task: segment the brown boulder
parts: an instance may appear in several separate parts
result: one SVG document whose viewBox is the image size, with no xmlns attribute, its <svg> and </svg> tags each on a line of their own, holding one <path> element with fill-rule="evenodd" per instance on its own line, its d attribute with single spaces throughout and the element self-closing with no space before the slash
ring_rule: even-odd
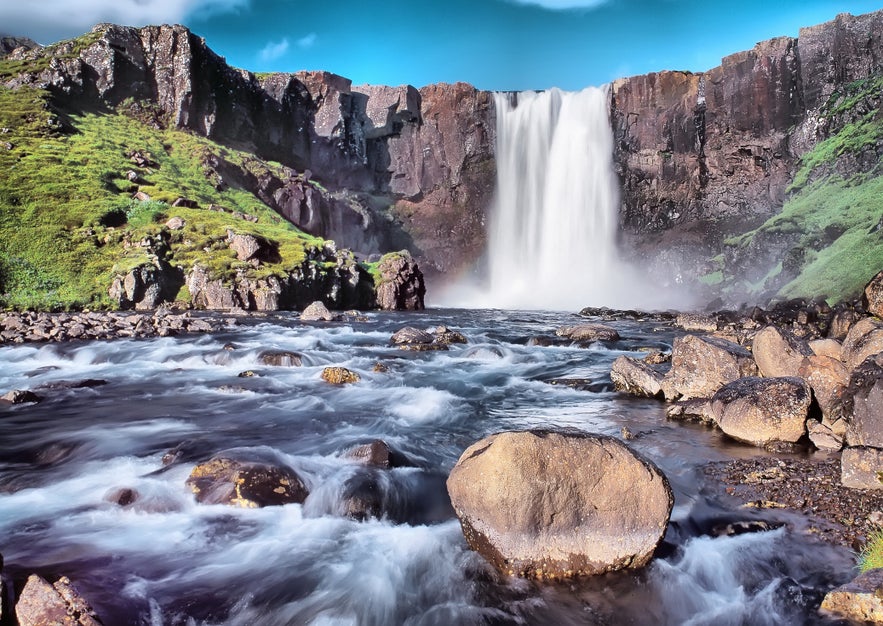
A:
<svg viewBox="0 0 883 626">
<path fill-rule="evenodd" d="M 377 439 L 365 444 L 359 445 L 346 452 L 345 457 L 365 465 L 386 469 L 390 467 L 390 449 L 387 443 L 382 440 Z"/>
<path fill-rule="evenodd" d="M 883 270 L 874 276 L 867 284 L 864 289 L 862 298 L 862 302 L 866 310 L 871 314 L 879 318 L 883 318 Z"/>
<path fill-rule="evenodd" d="M 817 356 L 824 356 L 833 358 L 838 360 L 842 360 L 842 344 L 834 339 L 829 338 L 825 339 L 819 339 L 811 341 L 808 344 L 812 352 Z"/>
<path fill-rule="evenodd" d="M 759 331 L 755 336 L 752 345 L 752 353 L 762 376 L 769 377 L 797 376 L 804 357 L 811 355 L 812 351 L 806 343 L 773 326 L 767 326 Z"/>
<path fill-rule="evenodd" d="M 850 329 L 854 323 L 862 319 L 862 316 L 854 310 L 849 308 L 845 308 L 834 313 L 829 326 L 828 337 L 836 340 L 841 341 L 846 337 Z"/>
<path fill-rule="evenodd" d="M 255 455 L 232 452 L 217 455 L 208 461 L 195 466 L 186 482 L 195 495 L 198 502 L 205 504 L 225 504 L 247 508 L 256 508 L 293 503 L 302 503 L 309 493 L 302 480 L 292 469 L 270 460 Z"/>
<path fill-rule="evenodd" d="M 714 332 L 718 330 L 718 321 L 716 316 L 696 313 L 681 313 L 677 315 L 674 325 L 690 332 Z"/>
<path fill-rule="evenodd" d="M 295 352 L 285 351 L 263 351 L 258 356 L 258 361 L 263 364 L 268 366 L 289 367 L 301 367 L 303 360 L 303 356 Z M 241 377 L 254 376 L 254 371 L 249 374 L 244 372 L 240 374 Z"/>
<path fill-rule="evenodd" d="M 820 421 L 811 419 L 807 421 L 807 431 L 809 439 L 817 449 L 827 451 L 838 451 L 842 449 L 844 443 L 842 435 L 837 433 L 828 425 Z"/>
<path fill-rule="evenodd" d="M 303 310 L 300 316 L 300 321 L 332 321 L 336 318 L 329 310 L 322 301 L 314 301 Z"/>
<path fill-rule="evenodd" d="M 698 398 L 696 399 L 684 400 L 676 401 L 666 407 L 666 415 L 669 419 L 691 421 L 695 421 L 710 425 L 715 425 L 716 421 L 711 401 L 707 399 Z"/>
<path fill-rule="evenodd" d="M 844 487 L 863 489 L 883 489 L 883 449 L 860 446 L 844 448 L 841 457 L 841 482 Z"/>
<path fill-rule="evenodd" d="M 28 578 L 15 606 L 15 611 L 19 626 L 100 626 L 101 622 L 90 606 L 72 586 L 68 577 L 61 577 L 54 585 L 37 575 L 33 574 Z"/>
<path fill-rule="evenodd" d="M 798 375 L 809 384 L 826 421 L 833 422 L 840 418 L 842 412 L 841 407 L 842 396 L 849 379 L 849 374 L 842 362 L 831 357 L 814 355 L 805 358 L 798 369 Z"/>
<path fill-rule="evenodd" d="M 709 398 L 723 385 L 743 377 L 757 375 L 757 368 L 751 353 L 744 348 L 732 342 L 714 337 L 702 337 L 694 335 L 687 335 L 675 339 L 672 352 L 672 367 L 661 383 L 666 400 L 698 398 Z"/>
<path fill-rule="evenodd" d="M 832 590 L 826 594 L 820 607 L 821 612 L 830 616 L 859 623 L 883 623 L 883 569 L 873 569 L 861 574 L 853 580 Z"/>
<path fill-rule="evenodd" d="M 610 376 L 615 389 L 635 396 L 662 397 L 662 382 L 664 375 L 649 364 L 643 361 L 623 355 L 617 358 L 612 365 Z"/>
<path fill-rule="evenodd" d="M 673 503 L 673 494 L 666 478 L 658 468 L 612 437 L 574 432 L 527 431 L 498 433 L 467 447 L 446 481 L 449 494 L 468 544 L 506 574 L 542 578 L 555 578 L 600 574 L 621 569 L 640 567 L 648 563 L 665 532 Z"/>
<path fill-rule="evenodd" d="M 806 425 L 812 398 L 810 389 L 806 382 L 796 377 L 765 378 L 755 377 L 745 377 L 725 385 L 715 393 L 711 400 L 715 420 L 723 432 L 737 440 L 759 446 L 781 442 L 795 443 L 806 434 Z"/>
<path fill-rule="evenodd" d="M 393 345 L 401 346 L 404 345 L 429 344 L 435 340 L 435 337 L 429 333 L 413 327 L 408 326 L 400 329 L 391 336 L 390 341 Z"/>
<path fill-rule="evenodd" d="M 357 373 L 342 367 L 325 367 L 321 374 L 321 379 L 329 383 L 339 385 L 359 382 L 361 379 L 360 375 Z"/>
<path fill-rule="evenodd" d="M 37 403 L 41 402 L 43 398 L 34 392 L 27 390 L 11 390 L 2 396 L 0 399 L 1 400 L 11 404 Z"/>
<path fill-rule="evenodd" d="M 857 367 L 868 357 L 883 352 L 883 322 L 869 317 L 861 320 L 852 325 L 843 342 L 843 360 L 850 372 Z"/>
<path fill-rule="evenodd" d="M 573 341 L 583 342 L 606 341 L 616 341 L 620 339 L 619 333 L 612 327 L 607 325 L 596 323 L 585 323 L 572 326 L 566 326 L 558 328 L 556 332 L 557 336 L 564 337 Z"/>
<path fill-rule="evenodd" d="M 883 352 L 866 360 L 852 372 L 848 386 L 843 393 L 843 412 L 848 424 L 846 434 L 847 443 L 852 446 L 871 446 L 883 448 Z"/>
</svg>

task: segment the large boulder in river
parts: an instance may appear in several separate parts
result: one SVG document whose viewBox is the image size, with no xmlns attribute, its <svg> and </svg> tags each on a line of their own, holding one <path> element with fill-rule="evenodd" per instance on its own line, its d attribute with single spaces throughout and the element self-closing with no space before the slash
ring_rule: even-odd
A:
<svg viewBox="0 0 883 626">
<path fill-rule="evenodd" d="M 883 352 L 867 359 L 853 371 L 847 388 L 843 393 L 843 411 L 847 422 L 846 441 L 849 446 L 872 446 L 883 449 Z"/>
<path fill-rule="evenodd" d="M 883 352 L 883 322 L 873 318 L 869 317 L 861 320 L 852 325 L 843 342 L 842 358 L 850 372 L 860 365 L 864 360 L 870 356 Z"/>
<path fill-rule="evenodd" d="M 866 310 L 871 314 L 879 318 L 883 318 L 883 271 L 881 271 L 870 280 L 863 291 L 862 302 Z"/>
<path fill-rule="evenodd" d="M 468 544 L 506 574 L 541 578 L 555 578 L 598 574 L 647 564 L 666 530 L 674 499 L 667 479 L 654 464 L 638 455 L 617 439 L 578 432 L 527 431 L 498 433 L 467 447 L 446 481 L 449 494 Z"/>
<path fill-rule="evenodd" d="M 737 440 L 759 446 L 780 442 L 796 444 L 806 433 L 806 424 L 812 399 L 811 390 L 805 381 L 796 377 L 765 378 L 757 377 L 745 377 L 725 385 L 712 396 L 712 409 L 716 422 L 723 432 Z"/>
<path fill-rule="evenodd" d="M 807 343 L 773 326 L 767 326 L 759 331 L 754 337 L 752 345 L 752 353 L 762 376 L 769 377 L 797 376 L 804 357 L 812 355 L 812 351 Z"/>
<path fill-rule="evenodd" d="M 89 604 L 75 589 L 67 577 L 62 577 L 52 585 L 41 577 L 34 574 L 28 578 L 15 606 L 15 611 L 19 626 L 101 626 L 101 622 Z"/>
<path fill-rule="evenodd" d="M 596 323 L 584 323 L 576 325 L 559 327 L 556 331 L 556 335 L 562 337 L 578 342 L 611 341 L 616 341 L 620 339 L 619 333 L 612 327 L 604 324 Z"/>
<path fill-rule="evenodd" d="M 698 398 L 709 398 L 725 384 L 746 376 L 753 376 L 757 374 L 757 367 L 751 353 L 737 344 L 720 338 L 704 336 L 687 335 L 675 339 L 672 352 L 672 367 L 661 383 L 666 400 Z"/>
<path fill-rule="evenodd" d="M 308 495 L 308 490 L 301 478 L 290 468 L 264 455 L 247 451 L 228 451 L 194 467 L 186 482 L 196 496 L 197 501 L 204 504 L 225 504 L 247 508 L 255 508 L 292 503 L 302 503 Z"/>
<path fill-rule="evenodd" d="M 378 265 L 378 270 L 380 275 L 376 293 L 377 304 L 380 309 L 387 310 L 424 310 L 424 297 L 426 292 L 423 274 L 406 249 L 400 252 L 389 253 L 383 256 Z"/>
<path fill-rule="evenodd" d="M 662 382 L 664 375 L 651 365 L 643 361 L 628 356 L 622 355 L 615 360 L 611 369 L 611 380 L 616 390 L 639 396 L 662 397 Z"/>
<path fill-rule="evenodd" d="M 314 301 L 304 309 L 300 315 L 300 321 L 333 321 L 335 317 L 322 301 Z"/>
<path fill-rule="evenodd" d="M 852 623 L 883 623 L 883 569 L 873 569 L 861 574 L 855 579 L 828 592 L 822 602 L 820 609 L 821 613 L 840 619 L 845 619 Z"/>
</svg>

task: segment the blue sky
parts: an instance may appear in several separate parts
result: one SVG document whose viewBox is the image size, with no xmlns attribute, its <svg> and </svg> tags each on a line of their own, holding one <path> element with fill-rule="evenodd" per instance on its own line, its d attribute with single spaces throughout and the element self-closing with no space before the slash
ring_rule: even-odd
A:
<svg viewBox="0 0 883 626">
<path fill-rule="evenodd" d="M 758 41 L 781 35 L 797 36 L 799 27 L 828 21 L 841 12 L 860 14 L 880 9 L 882 2 L 819 0 L 445 0 L 157 0 L 10 0 L 0 2 L 0 28 L 4 33 L 30 36 L 43 44 L 80 34 L 101 20 L 136 25 L 151 23 L 183 23 L 207 40 L 208 44 L 233 65 L 256 71 L 328 70 L 352 79 L 354 83 L 423 85 L 435 82 L 467 81 L 482 89 L 501 90 L 543 89 L 555 86 L 570 90 L 605 83 L 615 78 L 665 69 L 702 71 L 718 65 L 722 56 L 752 47 Z"/>
</svg>

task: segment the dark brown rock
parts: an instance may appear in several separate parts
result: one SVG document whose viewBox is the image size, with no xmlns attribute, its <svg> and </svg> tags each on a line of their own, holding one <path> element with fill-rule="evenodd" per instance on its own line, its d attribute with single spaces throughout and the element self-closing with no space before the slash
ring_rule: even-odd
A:
<svg viewBox="0 0 883 626">
<path fill-rule="evenodd" d="M 556 331 L 556 335 L 580 342 L 586 342 L 603 341 L 610 342 L 619 340 L 620 336 L 616 329 L 610 326 L 598 323 L 584 323 L 579 325 L 559 327 Z"/>
<path fill-rule="evenodd" d="M 19 626 L 100 626 L 101 622 L 89 605 L 72 586 L 68 578 L 62 577 L 53 586 L 38 575 L 30 575 L 16 603 L 15 611 Z"/>
<path fill-rule="evenodd" d="M 796 443 L 807 434 L 806 426 L 812 398 L 811 390 L 804 380 L 795 377 L 762 378 L 758 377 L 746 377 L 724 385 L 711 397 L 712 409 L 716 422 L 723 432 L 737 440 L 759 446 L 765 446 L 779 442 Z"/>
<path fill-rule="evenodd" d="M 848 387 L 843 391 L 843 404 L 844 416 L 847 422 L 846 441 L 850 446 L 871 446 L 883 449 L 883 353 L 867 359 L 851 373 Z"/>
<path fill-rule="evenodd" d="M 856 623 L 883 623 L 883 569 L 873 569 L 863 573 L 848 583 L 832 590 L 825 595 L 820 608 L 822 614 Z"/>
<path fill-rule="evenodd" d="M 130 488 L 117 488 L 110 491 L 105 495 L 104 499 L 109 502 L 116 504 L 123 507 L 129 506 L 138 500 L 139 496 L 138 492 Z"/>
<path fill-rule="evenodd" d="M 376 475 L 369 472 L 360 472 L 345 481 L 341 498 L 341 504 L 344 515 L 358 521 L 363 521 L 374 518 L 381 518 L 383 514 L 384 493 Z"/>
<path fill-rule="evenodd" d="M 443 326 L 440 326 L 435 329 L 435 342 L 443 345 L 460 344 L 467 344 L 468 342 L 465 336 L 461 333 Z"/>
<path fill-rule="evenodd" d="M 675 339 L 672 352 L 672 366 L 662 382 L 663 392 L 667 400 L 698 398 L 709 398 L 723 385 L 743 377 L 755 375 L 757 370 L 753 357 L 746 349 L 732 342 L 717 338 L 686 335 Z"/>
<path fill-rule="evenodd" d="M 258 356 L 258 361 L 264 365 L 282 367 L 298 367 L 302 366 L 303 356 L 297 353 L 288 351 L 263 351 Z"/>
<path fill-rule="evenodd" d="M 662 398 L 662 382 L 664 374 L 643 361 L 623 355 L 617 358 L 613 363 L 610 376 L 615 389 L 633 395 Z"/>
<path fill-rule="evenodd" d="M 247 508 L 255 508 L 292 503 L 302 503 L 308 495 L 308 491 L 303 481 L 293 470 L 276 462 L 234 452 L 219 454 L 208 461 L 195 466 L 186 482 L 195 495 L 198 502 L 205 504 L 225 504 Z"/>
<path fill-rule="evenodd" d="M 0 398 L 0 400 L 4 401 L 10 404 L 14 404 L 37 403 L 41 402 L 43 398 L 31 391 L 27 390 L 13 390 L 8 392 Z"/>
<path fill-rule="evenodd" d="M 387 443 L 378 439 L 365 444 L 359 445 L 346 452 L 345 457 L 369 466 L 385 469 L 389 468 L 390 464 L 390 449 Z"/>
<path fill-rule="evenodd" d="M 669 419 L 695 421 L 710 425 L 716 424 L 716 418 L 713 410 L 711 400 L 699 398 L 698 399 L 680 400 L 672 403 L 666 407 L 666 415 Z"/>
<path fill-rule="evenodd" d="M 424 298 L 426 291 L 422 273 L 407 251 L 385 254 L 379 262 L 378 269 L 380 276 L 380 281 L 377 287 L 377 301 L 378 307 L 384 310 L 424 310 Z"/>
<path fill-rule="evenodd" d="M 403 327 L 397 331 L 391 336 L 390 341 L 393 345 L 426 344 L 432 343 L 436 338 L 429 333 L 413 327 Z"/>
<path fill-rule="evenodd" d="M 614 438 L 599 435 L 530 431 L 497 433 L 474 444 L 464 451 L 447 480 L 448 490 L 468 543 L 503 572 L 514 575 L 542 578 L 556 578 L 598 574 L 620 569 L 640 567 L 648 563 L 664 534 L 673 503 L 672 492 L 664 475 L 654 466 Z"/>
</svg>

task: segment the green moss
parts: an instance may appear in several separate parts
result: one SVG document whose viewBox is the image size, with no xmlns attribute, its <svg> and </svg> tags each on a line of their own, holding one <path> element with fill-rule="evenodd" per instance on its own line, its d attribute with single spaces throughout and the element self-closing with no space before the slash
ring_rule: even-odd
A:
<svg viewBox="0 0 883 626">
<path fill-rule="evenodd" d="M 865 572 L 874 569 L 883 567 L 883 530 L 877 530 L 871 533 L 865 546 L 859 556 L 859 568 L 861 572 Z"/>
</svg>

